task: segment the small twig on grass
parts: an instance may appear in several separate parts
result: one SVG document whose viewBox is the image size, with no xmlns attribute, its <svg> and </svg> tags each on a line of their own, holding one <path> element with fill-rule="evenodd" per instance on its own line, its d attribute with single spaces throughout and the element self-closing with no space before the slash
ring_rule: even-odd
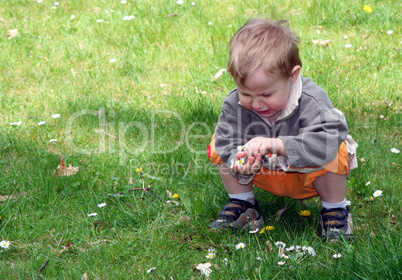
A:
<svg viewBox="0 0 402 280">
<path fill-rule="evenodd" d="M 151 190 L 155 197 L 157 197 L 162 203 L 162 199 L 158 196 L 156 194 L 150 186 L 148 184 L 149 189 Z"/>
<path fill-rule="evenodd" d="M 145 192 L 145 195 L 146 193 L 149 198 L 148 192 L 150 190 L 153 194 L 156 197 L 161 201 L 163 200 L 158 196 L 156 194 L 148 184 L 148 187 L 146 188 L 133 188 L 128 190 L 130 191 L 134 191 L 141 190 Z"/>
<path fill-rule="evenodd" d="M 123 194 L 124 193 L 122 190 L 121 192 L 114 194 L 105 194 L 108 196 L 118 196 Z"/>
<path fill-rule="evenodd" d="M 39 270 L 39 273 L 41 273 L 49 262 L 49 260 L 48 258 Z"/>
<path fill-rule="evenodd" d="M 146 188 L 133 188 L 128 190 L 130 191 L 134 191 L 141 190 L 145 191 L 150 190 L 150 187 Z"/>
</svg>

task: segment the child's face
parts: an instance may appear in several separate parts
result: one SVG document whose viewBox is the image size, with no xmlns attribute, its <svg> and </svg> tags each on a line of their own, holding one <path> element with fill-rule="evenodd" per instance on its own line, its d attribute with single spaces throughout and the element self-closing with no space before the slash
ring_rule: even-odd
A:
<svg viewBox="0 0 402 280">
<path fill-rule="evenodd" d="M 298 75 L 300 67 L 297 65 L 296 73 L 292 70 L 292 76 L 288 78 L 280 77 L 277 75 L 268 75 L 264 73 L 262 69 L 258 69 L 244 81 L 244 86 L 238 87 L 238 92 L 241 105 L 247 109 L 254 111 L 264 118 L 268 118 L 272 121 L 275 121 L 282 109 L 286 106 L 290 93 L 291 84 L 296 81 L 295 74 Z"/>
</svg>

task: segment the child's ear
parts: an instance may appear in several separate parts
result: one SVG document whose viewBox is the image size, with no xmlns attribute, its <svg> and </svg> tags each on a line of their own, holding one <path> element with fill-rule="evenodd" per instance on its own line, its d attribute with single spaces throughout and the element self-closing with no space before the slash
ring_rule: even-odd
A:
<svg viewBox="0 0 402 280">
<path fill-rule="evenodd" d="M 295 81 L 296 82 L 298 75 L 299 77 L 300 69 L 301 69 L 300 65 L 296 65 L 296 67 L 295 65 L 291 71 L 291 83 L 292 85 Z"/>
</svg>

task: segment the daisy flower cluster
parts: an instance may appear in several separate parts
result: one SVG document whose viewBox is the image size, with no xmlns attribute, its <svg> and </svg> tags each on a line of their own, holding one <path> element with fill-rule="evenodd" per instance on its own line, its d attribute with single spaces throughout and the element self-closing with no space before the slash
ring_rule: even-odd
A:
<svg viewBox="0 0 402 280">
<path fill-rule="evenodd" d="M 278 261 L 278 265 L 283 265 L 286 263 L 285 260 L 288 259 L 298 260 L 303 257 L 308 256 L 312 256 L 312 257 L 316 256 L 316 253 L 313 247 L 309 246 L 301 245 L 293 245 L 288 247 L 287 248 L 285 243 L 281 241 L 276 241 L 275 246 L 279 248 L 279 257 L 284 260 Z"/>
<path fill-rule="evenodd" d="M 17 121 L 19 122 L 15 122 L 9 123 L 10 126 L 15 127 L 19 127 L 22 123 L 22 121 Z M 53 114 L 51 117 L 57 121 L 58 117 L 59 119 L 61 115 L 59 114 Z M 37 126 L 46 126 L 44 125 L 48 122 L 44 121 L 39 121 L 37 124 Z M 58 140 L 53 138 L 48 141 L 51 143 L 56 143 L 57 141 Z"/>
</svg>

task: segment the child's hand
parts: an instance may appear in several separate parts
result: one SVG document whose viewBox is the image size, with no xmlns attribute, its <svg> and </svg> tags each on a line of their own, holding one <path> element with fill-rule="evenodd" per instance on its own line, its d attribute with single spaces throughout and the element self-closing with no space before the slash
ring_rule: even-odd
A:
<svg viewBox="0 0 402 280">
<path fill-rule="evenodd" d="M 259 154 L 261 155 L 265 155 L 269 153 L 275 154 L 280 154 L 284 156 L 286 156 L 286 151 L 285 151 L 283 143 L 281 139 L 277 138 L 256 137 L 247 142 L 244 146 L 244 151 L 247 158 L 254 157 L 255 157 Z"/>
<path fill-rule="evenodd" d="M 247 159 L 245 163 L 241 164 L 234 164 L 232 168 L 232 170 L 241 174 L 252 174 L 257 173 L 260 169 L 261 168 L 262 156 L 261 154 L 258 154 L 254 157 L 247 157 Z M 247 155 L 244 151 L 241 151 L 236 154 L 236 162 L 242 159 Z"/>
</svg>

